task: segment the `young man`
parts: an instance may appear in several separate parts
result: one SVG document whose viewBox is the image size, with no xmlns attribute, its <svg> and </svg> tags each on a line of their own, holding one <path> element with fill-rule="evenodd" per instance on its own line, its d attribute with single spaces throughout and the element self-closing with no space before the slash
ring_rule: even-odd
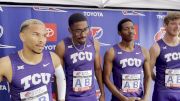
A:
<svg viewBox="0 0 180 101">
<path fill-rule="evenodd" d="M 23 22 L 20 29 L 20 38 L 23 43 L 23 49 L 15 53 L 5 57 L 1 58 L 0 59 L 0 82 L 4 76 L 7 79 L 10 84 L 10 88 L 11 100 L 14 101 L 53 101 L 52 96 L 51 81 L 54 74 L 55 73 L 57 77 L 58 87 L 60 92 L 58 92 L 59 96 L 59 100 L 64 101 L 65 99 L 65 93 L 66 83 L 64 74 L 60 61 L 59 57 L 54 53 L 52 52 L 43 51 L 44 47 L 46 43 L 46 38 L 47 32 L 44 23 L 39 20 L 35 19 L 30 19 Z"/>
<path fill-rule="evenodd" d="M 66 77 L 67 83 L 67 87 L 66 100 L 69 101 L 97 101 L 96 96 L 95 84 L 95 80 L 94 75 L 96 76 L 99 86 L 101 92 L 100 101 L 104 101 L 104 91 L 102 79 L 102 73 L 100 59 L 100 52 L 99 54 L 100 48 L 98 43 L 96 39 L 95 41 L 93 38 L 89 33 L 89 28 L 87 20 L 87 18 L 83 15 L 79 13 L 74 13 L 76 14 L 72 14 L 69 18 L 69 29 L 68 29 L 71 34 L 71 36 L 64 39 L 56 46 L 56 52 L 63 61 L 61 61 L 63 65 L 64 63 Z"/>
<path fill-rule="evenodd" d="M 153 96 L 153 101 L 180 101 L 180 96 L 179 98 L 180 90 L 180 83 L 179 79 L 180 75 L 180 40 L 178 36 L 180 32 L 180 13 L 178 13 L 172 12 L 174 13 L 169 13 L 164 19 L 164 25 L 166 32 L 164 37 L 155 43 L 154 43 L 150 49 L 150 54 L 151 62 L 150 62 L 152 70 L 152 77 L 155 82 Z M 154 66 L 156 66 L 156 77 L 153 71 Z"/>
<path fill-rule="evenodd" d="M 112 92 L 112 99 L 111 101 L 148 101 L 150 82 L 150 69 L 149 63 L 150 59 L 148 51 L 144 48 L 134 43 L 134 26 L 133 22 L 129 19 L 128 18 L 124 18 L 119 22 L 118 27 L 118 34 L 122 37 L 122 41 L 120 43 L 116 44 L 105 53 L 104 60 L 104 68 L 103 73 L 104 81 L 109 90 Z M 113 73 L 113 79 L 114 83 L 112 83 L 110 79 L 111 73 Z M 144 74 L 144 79 L 143 77 Z"/>
</svg>

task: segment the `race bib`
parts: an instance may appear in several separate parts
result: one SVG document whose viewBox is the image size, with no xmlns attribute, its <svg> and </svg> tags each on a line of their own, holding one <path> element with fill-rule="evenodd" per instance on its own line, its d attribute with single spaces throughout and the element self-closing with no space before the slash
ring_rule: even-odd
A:
<svg viewBox="0 0 180 101">
<path fill-rule="evenodd" d="M 123 74 L 122 77 L 122 91 L 125 92 L 138 92 L 140 87 L 140 74 Z"/>
<path fill-rule="evenodd" d="M 165 86 L 171 88 L 175 87 L 178 88 L 176 87 L 180 88 L 180 69 L 166 69 L 165 74 Z"/>
<path fill-rule="evenodd" d="M 93 87 L 91 87 L 92 83 L 92 70 L 87 70 L 85 71 L 74 71 L 73 74 L 73 90 L 76 92 L 80 92 L 89 90 Z"/>
<path fill-rule="evenodd" d="M 49 96 L 48 91 L 46 86 L 41 86 L 43 87 L 40 87 L 36 89 L 30 91 L 20 92 L 20 95 L 21 101 L 49 101 Z"/>
</svg>

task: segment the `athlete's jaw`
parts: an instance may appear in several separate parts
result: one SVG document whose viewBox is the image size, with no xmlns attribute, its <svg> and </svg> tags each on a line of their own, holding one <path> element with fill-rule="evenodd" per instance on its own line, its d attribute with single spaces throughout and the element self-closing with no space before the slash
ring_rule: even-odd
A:
<svg viewBox="0 0 180 101">
<path fill-rule="evenodd" d="M 80 37 L 82 38 L 78 38 L 78 43 L 83 44 L 86 42 L 86 37 Z"/>
<path fill-rule="evenodd" d="M 44 46 L 46 45 L 42 44 L 38 44 L 34 46 L 36 47 L 33 49 L 32 48 L 32 52 L 37 54 L 41 54 L 44 49 Z"/>
</svg>

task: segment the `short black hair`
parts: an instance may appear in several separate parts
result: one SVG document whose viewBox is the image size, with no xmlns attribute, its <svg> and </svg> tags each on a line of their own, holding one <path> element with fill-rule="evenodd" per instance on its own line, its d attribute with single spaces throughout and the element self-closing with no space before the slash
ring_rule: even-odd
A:
<svg viewBox="0 0 180 101">
<path fill-rule="evenodd" d="M 87 21 L 87 19 L 83 14 L 79 13 L 75 13 L 73 14 L 69 17 L 68 24 L 69 22 L 69 27 L 71 27 L 74 23 L 82 21 Z"/>
<path fill-rule="evenodd" d="M 125 19 L 120 20 L 118 24 L 118 31 L 121 31 L 122 29 L 122 24 L 126 22 L 131 22 L 133 21 L 128 18 L 123 18 Z"/>
</svg>

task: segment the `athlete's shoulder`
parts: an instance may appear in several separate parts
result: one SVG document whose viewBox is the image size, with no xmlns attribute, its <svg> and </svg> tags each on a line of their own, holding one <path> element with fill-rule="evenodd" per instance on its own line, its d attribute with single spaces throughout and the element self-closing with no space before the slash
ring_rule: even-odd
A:
<svg viewBox="0 0 180 101">
<path fill-rule="evenodd" d="M 10 60 L 9 56 L 5 56 L 5 57 L 0 58 L 0 68 L 1 66 L 2 65 L 6 65 L 11 64 L 11 60 Z"/>
<path fill-rule="evenodd" d="M 157 42 L 153 43 L 153 44 L 150 48 L 149 53 L 151 58 L 157 58 L 159 56 L 160 52 L 160 47 L 158 43 Z"/>
<path fill-rule="evenodd" d="M 55 49 L 55 53 L 60 57 L 63 57 L 65 52 L 65 45 L 64 40 L 62 40 L 56 45 Z"/>
<path fill-rule="evenodd" d="M 113 47 L 112 47 L 107 50 L 106 51 L 105 55 L 109 56 L 113 56 L 114 58 L 115 52 L 115 51 Z"/>
<path fill-rule="evenodd" d="M 56 53 L 50 51 L 51 56 L 54 66 L 55 67 L 59 66 L 60 62 L 60 59 Z"/>
<path fill-rule="evenodd" d="M 6 56 L 1 58 L 0 59 L 0 74 L 4 76 L 10 81 L 12 79 L 9 78 L 9 74 L 13 72 L 12 71 L 11 61 L 9 57 L 10 56 Z"/>
<path fill-rule="evenodd" d="M 151 45 L 150 50 L 159 51 L 160 51 L 160 47 L 158 42 L 154 42 L 152 46 Z"/>
<path fill-rule="evenodd" d="M 149 52 L 145 47 L 141 46 L 140 47 L 145 58 L 149 57 Z"/>
<path fill-rule="evenodd" d="M 144 47 L 140 45 L 135 45 L 143 51 L 141 52 L 148 52 L 148 50 Z"/>
<path fill-rule="evenodd" d="M 56 46 L 56 48 L 61 48 L 65 46 L 64 44 L 64 40 L 61 40 Z"/>
</svg>

